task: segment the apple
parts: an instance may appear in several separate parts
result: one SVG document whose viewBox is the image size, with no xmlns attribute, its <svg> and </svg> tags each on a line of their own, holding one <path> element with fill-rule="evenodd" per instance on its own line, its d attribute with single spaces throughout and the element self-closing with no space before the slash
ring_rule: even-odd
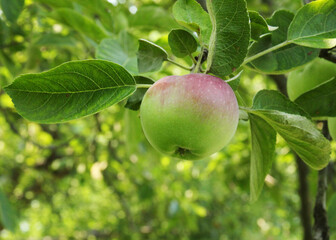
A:
<svg viewBox="0 0 336 240">
<path fill-rule="evenodd" d="M 330 79 L 336 76 L 336 64 L 324 59 L 320 58 L 316 58 L 316 59 L 306 65 L 302 68 L 300 68 L 289 73 L 287 83 L 287 89 L 289 98 L 293 101 L 298 97 L 304 93 L 312 89 Z"/>
<path fill-rule="evenodd" d="M 334 118 L 328 118 L 328 126 L 330 135 L 335 141 L 336 139 L 336 117 L 332 117 Z"/>
<path fill-rule="evenodd" d="M 194 73 L 182 76 L 168 76 L 161 79 L 156 82 L 149 88 L 144 97 L 140 109 L 140 117 L 143 130 L 146 137 L 153 147 L 164 154 L 183 159 L 193 160 L 205 158 L 220 150 L 229 143 L 236 131 L 239 118 L 239 110 L 237 100 L 233 91 L 229 85 L 221 79 L 210 75 L 197 73 Z"/>
</svg>

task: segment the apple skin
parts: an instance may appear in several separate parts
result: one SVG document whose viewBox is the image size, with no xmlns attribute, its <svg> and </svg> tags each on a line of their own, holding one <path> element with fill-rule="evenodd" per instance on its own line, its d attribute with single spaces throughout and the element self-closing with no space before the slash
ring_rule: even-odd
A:
<svg viewBox="0 0 336 240">
<path fill-rule="evenodd" d="M 335 141 L 336 139 L 336 117 L 331 117 L 333 118 L 328 118 L 328 126 L 330 135 Z"/>
<path fill-rule="evenodd" d="M 321 58 L 317 58 L 303 67 L 293 71 L 289 73 L 287 83 L 287 89 L 289 98 L 293 101 L 305 92 L 309 91 L 319 85 L 326 81 L 331 79 L 331 78 L 336 76 L 336 64 L 329 61 Z"/>
<path fill-rule="evenodd" d="M 154 83 L 145 94 L 140 109 L 140 117 L 143 130 L 146 137 L 153 147 L 164 154 L 183 159 L 193 160 L 205 158 L 220 150 L 229 143 L 236 131 L 239 118 L 239 110 L 237 100 L 233 91 L 229 85 L 221 79 L 210 75 L 195 73 L 182 76 L 167 76 Z"/>
</svg>

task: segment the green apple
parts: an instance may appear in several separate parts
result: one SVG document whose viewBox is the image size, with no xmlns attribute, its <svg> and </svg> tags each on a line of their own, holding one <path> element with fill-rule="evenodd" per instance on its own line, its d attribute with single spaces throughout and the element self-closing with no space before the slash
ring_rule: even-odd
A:
<svg viewBox="0 0 336 240">
<path fill-rule="evenodd" d="M 330 79 L 336 76 L 336 64 L 321 58 L 317 58 L 306 65 L 302 68 L 300 68 L 289 73 L 287 83 L 287 89 L 289 98 L 293 101 L 298 97 L 304 93 L 312 89 Z"/>
<path fill-rule="evenodd" d="M 335 141 L 336 139 L 336 117 L 332 117 L 334 118 L 328 118 L 328 126 L 330 135 Z"/>
<path fill-rule="evenodd" d="M 151 86 L 144 96 L 140 109 L 140 115 L 142 127 L 145 135 L 148 140 L 154 148 L 163 153 L 177 158 L 193 160 L 204 158 L 220 150 L 229 143 L 236 131 L 239 118 L 239 110 L 237 100 L 233 91 L 229 85 L 221 79 L 210 75 L 195 73 L 182 76 L 169 76 L 161 79 Z"/>
</svg>

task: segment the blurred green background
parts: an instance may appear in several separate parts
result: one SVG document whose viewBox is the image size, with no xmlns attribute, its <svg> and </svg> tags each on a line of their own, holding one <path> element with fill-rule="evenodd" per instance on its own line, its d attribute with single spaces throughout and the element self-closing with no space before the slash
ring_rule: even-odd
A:
<svg viewBox="0 0 336 240">
<path fill-rule="evenodd" d="M 248 122 L 240 121 L 238 130 L 230 145 L 207 159 L 199 161 L 182 161 L 161 155 L 150 146 L 142 133 L 138 112 L 124 109 L 122 102 L 95 115 L 63 124 L 41 125 L 22 119 L 16 112 L 9 97 L 0 89 L 0 239 L 41 239 L 46 240 L 61 239 L 128 239 L 207 240 L 211 239 L 230 240 L 236 239 L 301 240 L 303 236 L 299 213 L 300 209 L 297 169 L 294 156 L 280 137 L 276 149 L 277 155 L 271 173 L 266 179 L 266 183 L 260 199 L 254 203 L 249 202 L 250 135 Z M 9 1 L 12 8 L 20 10 L 20 16 L 6 15 L 0 9 L 0 87 L 12 82 L 19 74 L 39 72 L 52 68 L 66 61 L 95 58 L 95 48 L 102 39 L 107 37 L 117 39 L 127 31 L 137 39 L 143 38 L 153 41 L 171 53 L 166 37 L 174 24 L 171 11 L 174 0 L 132 0 L 27 0 L 1 1 L 3 10 Z M 276 89 L 273 78 L 246 70 L 242 75 L 240 91 L 249 104 L 256 92 L 262 89 Z M 248 0 L 248 8 L 259 11 L 267 18 L 275 10 L 281 8 L 294 12 L 302 5 L 302 0 Z M 188 73 L 166 62 L 160 72 L 146 75 L 156 80 L 167 75 Z M 317 175 L 315 171 L 309 171 L 310 198 L 313 204 L 316 189 Z M 75 14 L 61 15 L 64 8 L 83 17 L 78 21 Z M 330 192 L 336 190 L 334 178 Z M 335 156 L 336 145 L 333 141 L 333 160 Z M 175 59 L 182 63 L 190 61 L 186 59 Z"/>
</svg>

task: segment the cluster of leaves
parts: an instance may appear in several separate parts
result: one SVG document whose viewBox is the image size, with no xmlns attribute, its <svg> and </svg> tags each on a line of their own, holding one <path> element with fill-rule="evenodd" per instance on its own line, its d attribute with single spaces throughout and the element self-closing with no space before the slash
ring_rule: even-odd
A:
<svg viewBox="0 0 336 240">
<path fill-rule="evenodd" d="M 188 69 L 216 75 L 223 78 L 235 72 L 242 64 L 258 71 L 275 74 L 289 71 L 310 61 L 317 57 L 320 49 L 333 47 L 336 36 L 335 12 L 336 8 L 335 2 L 330 0 L 320 0 L 302 7 L 296 15 L 283 10 L 277 11 L 267 21 L 257 12 L 248 13 L 245 0 L 219 1 L 207 1 L 208 14 L 195 0 L 179 0 L 173 7 L 174 16 L 178 23 L 187 29 L 172 30 L 167 39 L 174 55 L 180 58 L 188 56 L 194 61 L 194 65 Z M 12 98 L 16 108 L 21 115 L 29 120 L 44 123 L 63 122 L 95 113 L 125 99 L 136 92 L 127 105 L 134 109 L 139 108 L 141 97 L 146 91 L 140 89 L 141 84 L 153 82 L 142 76 L 138 82 L 126 70 L 133 74 L 160 70 L 163 61 L 171 61 L 166 51 L 157 45 L 146 40 L 140 40 L 137 53 L 138 68 L 136 62 L 137 43 L 133 36 L 124 32 L 116 39 L 103 39 L 97 47 L 96 58 L 109 61 L 95 60 L 69 62 L 49 71 L 38 74 L 29 74 L 18 77 L 12 85 L 6 87 L 6 91 Z M 300 107 L 283 98 L 277 92 L 267 91 L 267 98 L 263 91 L 257 95 L 252 109 L 245 109 L 249 113 L 252 130 L 251 197 L 255 200 L 260 193 L 265 177 L 269 170 L 273 159 L 276 132 L 280 134 L 307 164 L 316 169 L 324 168 L 329 160 L 330 148 L 329 143 L 313 125 L 310 119 L 317 111 L 320 116 L 334 116 L 336 112 L 331 113 L 326 103 L 333 101 L 334 95 L 323 95 L 323 89 L 330 88 L 330 84 L 301 98 L 297 101 L 310 115 L 305 114 Z M 72 14 L 70 9 L 58 9 L 55 15 L 57 19 L 71 25 L 79 31 L 83 28 L 92 30 L 88 36 L 93 41 L 99 41 L 107 35 L 104 31 L 88 20 L 79 21 L 82 17 L 78 14 Z M 203 49 L 208 49 L 206 69 L 202 70 Z M 196 61 L 193 55 L 197 50 L 199 42 L 200 52 Z M 310 108 L 312 98 L 310 94 L 314 94 L 314 110 Z M 238 78 L 228 83 L 237 85 Z M 258 125 L 269 130 L 263 132 Z M 273 104 L 269 104 L 270 99 L 276 99 Z M 323 101 L 315 101 L 322 96 Z M 193 33 L 199 37 L 197 42 Z M 65 19 L 61 16 L 72 16 Z M 321 20 L 327 24 L 321 25 Z"/>
<path fill-rule="evenodd" d="M 153 80 L 143 73 L 159 71 L 164 61 L 176 64 L 190 71 L 200 71 L 226 79 L 233 75 L 237 75 L 228 81 L 235 91 L 239 88 L 239 72 L 243 67 L 267 74 L 278 74 L 290 71 L 311 61 L 318 56 L 320 48 L 334 48 L 336 36 L 336 3 L 332 0 L 318 0 L 303 7 L 295 14 L 283 10 L 277 11 L 268 19 L 264 19 L 258 12 L 247 11 L 245 0 L 222 1 L 218 0 L 207 1 L 208 13 L 195 0 L 178 0 L 173 7 L 174 20 L 162 9 L 151 6 L 140 8 L 123 27 L 123 14 L 116 14 L 118 21 L 114 21 L 106 8 L 107 2 L 98 1 L 94 4 L 88 1 L 57 1 L 39 0 L 38 2 L 56 8 L 48 16 L 56 21 L 72 28 L 86 43 L 95 47 L 94 55 L 97 60 L 72 61 L 42 73 L 22 75 L 16 78 L 14 82 L 5 89 L 12 99 L 19 114 L 29 120 L 40 123 L 58 123 L 90 115 L 128 98 L 125 106 L 134 110 L 138 110 L 145 91 L 142 87 L 152 84 Z M 242 110 L 248 113 L 251 129 L 252 149 L 250 179 L 251 199 L 257 199 L 262 189 L 266 175 L 269 173 L 274 159 L 276 136 L 277 132 L 299 156 L 310 166 L 315 169 L 321 169 L 329 162 L 330 145 L 311 121 L 312 117 L 327 117 L 336 116 L 336 108 L 330 108 L 330 104 L 334 104 L 336 78 L 302 95 L 293 103 L 276 91 L 264 90 L 255 95 L 252 107 L 243 106 Z M 140 39 L 122 30 L 124 26 L 139 29 L 153 28 L 169 32 L 168 41 L 172 54 L 192 66 L 181 65 L 170 58 L 168 52 L 156 44 L 144 39 Z M 61 44 L 72 48 L 76 44 L 72 35 L 46 34 L 38 37 L 35 41 L 38 46 Z M 1 0 L 6 19 L 14 24 L 23 6 L 23 1 L 16 1 L 15 8 L 7 8 L 9 1 Z M 79 13 L 78 9 L 88 15 L 98 14 L 98 24 L 90 18 Z M 204 60 L 205 48 L 208 52 L 206 64 Z"/>
</svg>

